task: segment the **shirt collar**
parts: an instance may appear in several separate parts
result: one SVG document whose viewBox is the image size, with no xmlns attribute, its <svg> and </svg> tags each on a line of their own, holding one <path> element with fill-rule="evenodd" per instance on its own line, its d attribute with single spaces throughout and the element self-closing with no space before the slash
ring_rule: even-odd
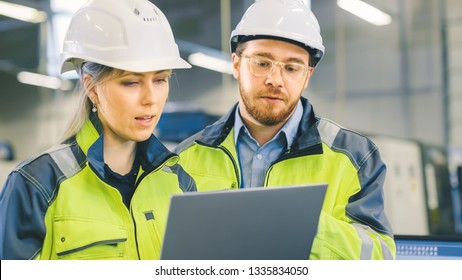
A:
<svg viewBox="0 0 462 280">
<path fill-rule="evenodd" d="M 301 101 L 299 100 L 296 107 L 295 111 L 289 119 L 284 125 L 281 129 L 276 135 L 275 137 L 281 133 L 281 131 L 284 132 L 287 142 L 289 148 L 293 143 L 297 134 L 298 126 L 302 118 L 303 112 L 303 107 Z M 235 114 L 234 133 L 235 131 L 234 138 L 236 144 L 238 139 L 241 129 L 244 128 L 247 132 L 247 130 L 239 113 L 239 106 L 236 106 Z"/>
<path fill-rule="evenodd" d="M 168 160 L 171 161 L 171 164 L 176 163 L 179 159 L 177 155 L 168 150 L 153 134 L 147 140 L 137 143 L 137 154 L 136 154 L 138 162 L 145 172 L 150 172 Z M 106 174 L 104 158 L 103 137 L 102 133 L 99 138 L 94 142 L 88 150 L 87 160 L 95 172 L 100 175 L 101 178 L 105 178 Z"/>
</svg>

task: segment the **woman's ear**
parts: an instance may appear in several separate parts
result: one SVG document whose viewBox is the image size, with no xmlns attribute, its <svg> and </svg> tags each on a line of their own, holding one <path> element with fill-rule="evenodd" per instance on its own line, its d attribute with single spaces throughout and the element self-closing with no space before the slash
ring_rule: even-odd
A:
<svg viewBox="0 0 462 280">
<path fill-rule="evenodd" d="M 98 94 L 97 93 L 96 88 L 94 84 L 92 84 L 92 78 L 90 75 L 86 74 L 85 73 L 82 80 L 84 89 L 86 94 L 92 103 L 96 105 L 99 104 Z"/>
</svg>

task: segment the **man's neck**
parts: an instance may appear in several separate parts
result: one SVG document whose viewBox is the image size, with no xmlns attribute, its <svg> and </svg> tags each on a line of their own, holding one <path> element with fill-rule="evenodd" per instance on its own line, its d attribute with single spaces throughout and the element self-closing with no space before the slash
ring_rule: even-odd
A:
<svg viewBox="0 0 462 280">
<path fill-rule="evenodd" d="M 280 123 L 272 126 L 266 126 L 256 122 L 243 118 L 242 118 L 245 125 L 252 137 L 257 141 L 260 146 L 260 147 L 264 145 L 272 139 L 273 139 L 275 135 L 279 132 L 279 130 L 283 127 L 284 123 Z"/>
</svg>

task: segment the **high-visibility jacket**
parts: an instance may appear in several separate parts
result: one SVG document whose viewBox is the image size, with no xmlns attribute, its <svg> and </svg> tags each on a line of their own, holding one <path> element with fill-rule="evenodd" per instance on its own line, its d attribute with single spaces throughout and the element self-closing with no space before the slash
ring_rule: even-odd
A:
<svg viewBox="0 0 462 280">
<path fill-rule="evenodd" d="M 386 171 L 386 167 L 379 154 L 377 147 L 366 137 L 341 127 L 333 122 L 316 116 L 308 100 L 302 97 L 304 112 L 298 129 L 297 138 L 291 146 L 266 171 L 264 187 L 268 187 L 323 183 L 329 183 L 322 209 L 318 226 L 318 230 L 309 259 L 394 259 L 396 250 L 391 228 L 384 212 L 383 187 Z M 234 139 L 234 124 L 236 105 L 230 112 L 211 126 L 185 140 L 175 150 L 180 156 L 180 164 L 195 179 L 198 191 L 204 191 L 239 188 L 241 181 L 241 172 Z"/>
<path fill-rule="evenodd" d="M 131 200 L 130 209 L 126 207 L 118 190 L 105 182 L 102 139 L 92 122 L 88 120 L 76 136 L 65 143 L 21 164 L 9 175 L 0 196 L 0 216 L 1 220 L 0 239 L 0 259 L 158 259 L 166 223 L 166 219 L 171 195 L 195 190 L 194 180 L 177 164 L 178 156 L 170 152 L 153 135 L 147 140 L 137 144 L 137 153 L 141 166 L 137 176 L 136 189 Z"/>
</svg>

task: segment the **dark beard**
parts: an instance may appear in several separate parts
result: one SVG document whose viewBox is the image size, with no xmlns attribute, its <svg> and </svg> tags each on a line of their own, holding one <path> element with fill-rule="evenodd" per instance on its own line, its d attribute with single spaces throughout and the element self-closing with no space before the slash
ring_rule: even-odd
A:
<svg viewBox="0 0 462 280">
<path fill-rule="evenodd" d="M 273 126 L 281 123 L 286 121 L 290 116 L 293 112 L 295 107 L 297 104 L 296 102 L 283 110 L 275 111 L 273 104 L 267 104 L 264 106 L 257 106 L 253 103 L 252 99 L 248 97 L 249 95 L 240 87 L 241 97 L 242 101 L 246 109 L 250 115 L 257 121 L 262 124 L 266 126 Z M 259 92 L 257 95 L 258 97 L 271 95 L 273 96 L 280 95 L 279 91 L 275 90 L 273 91 L 269 91 Z"/>
</svg>

